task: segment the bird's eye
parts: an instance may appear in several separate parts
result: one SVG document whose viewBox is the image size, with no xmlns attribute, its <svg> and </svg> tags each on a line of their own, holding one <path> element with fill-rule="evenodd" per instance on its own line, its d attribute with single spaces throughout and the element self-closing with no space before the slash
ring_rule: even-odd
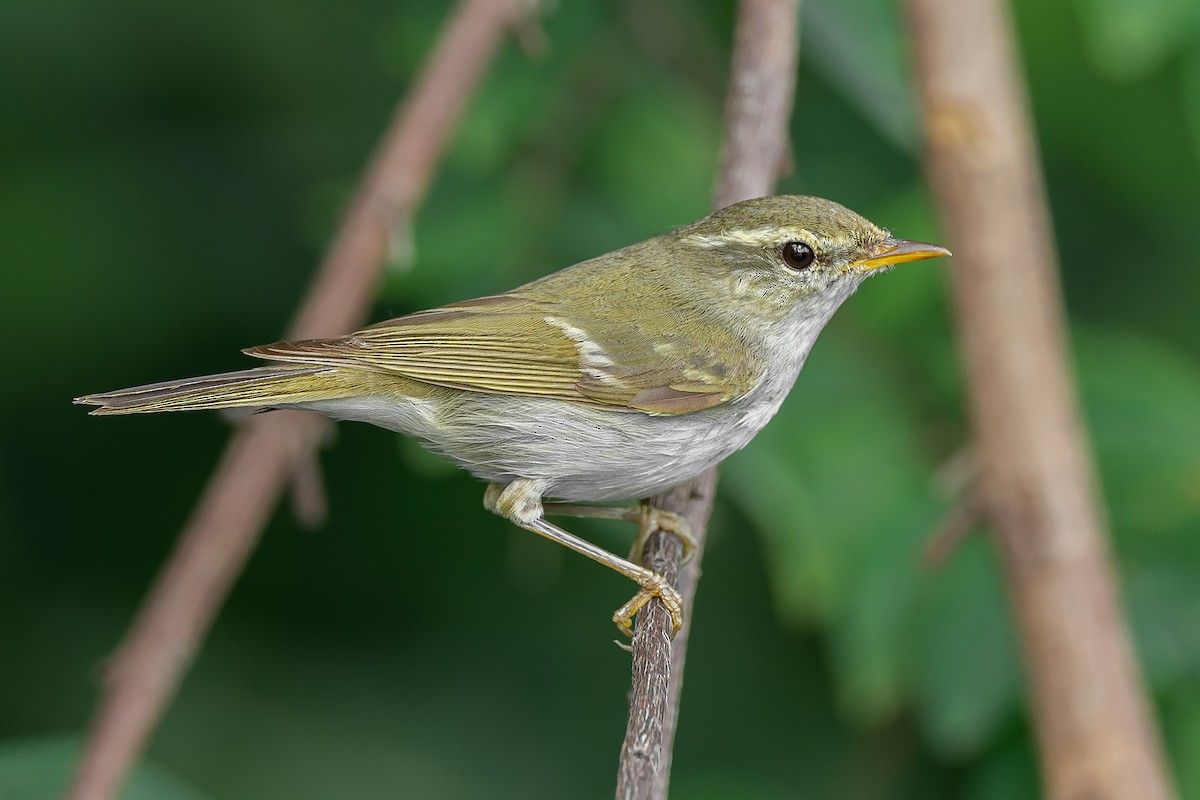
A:
<svg viewBox="0 0 1200 800">
<path fill-rule="evenodd" d="M 782 260 L 789 268 L 799 271 L 809 268 L 815 260 L 815 254 L 813 250 L 808 244 L 798 241 L 786 243 L 782 250 Z"/>
</svg>

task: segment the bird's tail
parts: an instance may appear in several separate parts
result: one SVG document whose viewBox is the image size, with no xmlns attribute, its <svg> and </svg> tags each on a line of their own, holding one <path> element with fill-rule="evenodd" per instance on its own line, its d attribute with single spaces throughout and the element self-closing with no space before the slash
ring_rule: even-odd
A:
<svg viewBox="0 0 1200 800">
<path fill-rule="evenodd" d="M 233 372 L 152 384 L 74 398 L 76 404 L 98 406 L 89 413 L 96 415 L 109 415 L 248 407 L 265 407 L 288 406 L 352 396 L 362 391 L 352 371 L 327 366 L 289 367 L 270 366 Z"/>
</svg>

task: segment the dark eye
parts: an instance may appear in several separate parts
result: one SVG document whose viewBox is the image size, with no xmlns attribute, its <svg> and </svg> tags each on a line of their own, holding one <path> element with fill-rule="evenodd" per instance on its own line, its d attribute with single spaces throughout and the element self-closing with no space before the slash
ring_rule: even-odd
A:
<svg viewBox="0 0 1200 800">
<path fill-rule="evenodd" d="M 815 259 L 815 254 L 812 248 L 804 242 L 794 241 L 784 245 L 782 252 L 782 259 L 787 266 L 795 270 L 804 270 L 811 266 Z"/>
</svg>

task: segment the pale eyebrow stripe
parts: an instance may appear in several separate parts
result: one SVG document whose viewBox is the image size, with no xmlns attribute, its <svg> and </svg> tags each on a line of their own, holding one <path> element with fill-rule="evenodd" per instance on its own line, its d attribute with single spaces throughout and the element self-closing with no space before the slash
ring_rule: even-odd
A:
<svg viewBox="0 0 1200 800">
<path fill-rule="evenodd" d="M 692 234 L 684 238 L 686 243 L 705 249 L 724 247 L 730 244 L 742 244 L 754 246 L 773 244 L 791 238 L 811 238 L 806 231 L 779 226 L 764 226 L 758 228 L 739 230 L 729 230 L 713 234 Z"/>
</svg>

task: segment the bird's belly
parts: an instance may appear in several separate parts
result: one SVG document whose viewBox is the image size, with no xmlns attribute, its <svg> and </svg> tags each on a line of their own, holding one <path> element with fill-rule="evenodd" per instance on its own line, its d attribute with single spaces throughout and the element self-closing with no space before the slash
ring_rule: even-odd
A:
<svg viewBox="0 0 1200 800">
<path fill-rule="evenodd" d="M 546 497 L 564 500 L 611 501 L 643 498 L 693 477 L 746 444 L 761 425 L 729 405 L 685 415 L 653 416 L 581 406 L 556 400 L 456 392 L 442 399 L 413 401 L 391 399 L 369 404 L 363 400 L 316 403 L 316 409 L 338 418 L 365 421 L 417 437 L 428 446 L 487 482 L 505 483 L 521 478 L 541 481 Z"/>
<path fill-rule="evenodd" d="M 441 430 L 422 437 L 437 449 L 485 481 L 506 483 L 520 477 L 544 482 L 546 496 L 566 500 L 611 501 L 644 497 L 674 485 L 703 471 L 746 443 L 732 441 L 725 426 L 718 423 L 721 415 L 697 414 L 653 417 L 638 413 L 616 412 L 541 399 L 469 396 L 458 409 L 445 409 Z M 488 422 L 481 421 L 478 406 L 481 402 Z"/>
</svg>

